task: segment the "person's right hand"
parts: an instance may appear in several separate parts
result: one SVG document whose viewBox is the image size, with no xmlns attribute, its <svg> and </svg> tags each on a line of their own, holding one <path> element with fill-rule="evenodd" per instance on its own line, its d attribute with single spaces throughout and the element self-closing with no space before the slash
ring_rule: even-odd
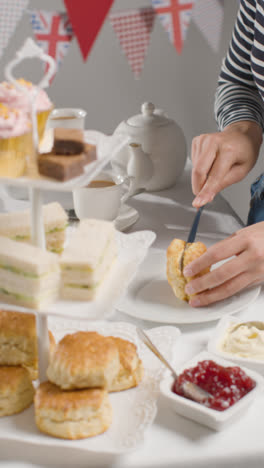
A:
<svg viewBox="0 0 264 468">
<path fill-rule="evenodd" d="M 200 135 L 194 138 L 192 144 L 192 186 L 193 192 L 196 196 L 193 202 L 193 206 L 198 208 L 213 200 L 216 194 L 225 188 L 243 179 L 253 167 L 257 160 L 262 140 L 262 129 L 257 123 L 248 121 L 241 121 L 229 125 L 221 132 Z"/>
</svg>

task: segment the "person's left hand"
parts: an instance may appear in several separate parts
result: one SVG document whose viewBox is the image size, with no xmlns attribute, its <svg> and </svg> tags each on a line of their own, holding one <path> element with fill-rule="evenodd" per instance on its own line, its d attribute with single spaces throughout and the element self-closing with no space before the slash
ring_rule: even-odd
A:
<svg viewBox="0 0 264 468">
<path fill-rule="evenodd" d="M 207 267 L 211 267 L 215 263 L 234 256 L 234 257 L 219 267 L 202 276 L 192 280 L 186 285 L 186 292 L 189 294 L 197 294 L 188 303 L 194 307 L 205 306 L 224 299 L 251 285 L 258 284 L 264 281 L 264 222 L 260 222 L 248 227 L 243 228 L 227 238 L 210 247 L 203 255 L 186 266 L 183 272 L 185 277 L 194 276 Z"/>
</svg>

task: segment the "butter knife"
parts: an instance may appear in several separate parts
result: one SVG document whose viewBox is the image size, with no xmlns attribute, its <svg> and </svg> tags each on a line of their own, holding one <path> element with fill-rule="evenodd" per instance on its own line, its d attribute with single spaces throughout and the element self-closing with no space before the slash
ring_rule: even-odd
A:
<svg viewBox="0 0 264 468">
<path fill-rule="evenodd" d="M 194 242 L 195 240 L 198 227 L 200 219 L 201 214 L 203 209 L 205 205 L 202 205 L 197 211 L 192 225 L 186 242 L 184 249 L 180 258 L 179 263 L 180 271 L 183 272 L 183 268 L 184 256 L 185 252 L 189 245 L 189 244 Z"/>
</svg>

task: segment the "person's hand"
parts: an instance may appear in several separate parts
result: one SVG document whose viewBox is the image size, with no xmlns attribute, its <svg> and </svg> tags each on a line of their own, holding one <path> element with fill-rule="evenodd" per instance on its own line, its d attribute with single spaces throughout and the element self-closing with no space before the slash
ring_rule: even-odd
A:
<svg viewBox="0 0 264 468">
<path fill-rule="evenodd" d="M 233 295 L 245 288 L 252 285 L 258 284 L 264 281 L 264 222 L 260 222 L 251 226 L 243 228 L 231 236 L 221 241 L 210 247 L 203 255 L 186 266 L 182 274 L 187 277 L 194 276 L 207 267 L 225 259 L 232 258 L 219 267 L 202 276 L 192 280 L 186 285 L 186 292 L 189 294 L 197 294 L 190 300 L 189 304 L 194 307 L 205 306 L 224 299 Z"/>
<path fill-rule="evenodd" d="M 198 208 L 203 205 L 212 201 L 216 194 L 226 187 L 243 179 L 253 167 L 257 160 L 262 140 L 262 130 L 256 122 L 242 121 L 231 124 L 221 132 L 201 135 L 193 139 L 192 146 L 192 186 L 193 192 L 196 196 L 193 202 L 193 206 Z"/>
</svg>

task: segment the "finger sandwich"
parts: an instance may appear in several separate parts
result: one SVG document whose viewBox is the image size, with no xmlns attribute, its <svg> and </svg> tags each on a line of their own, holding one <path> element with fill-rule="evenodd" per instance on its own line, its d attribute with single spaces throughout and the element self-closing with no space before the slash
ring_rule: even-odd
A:
<svg viewBox="0 0 264 468">
<path fill-rule="evenodd" d="M 62 253 L 64 244 L 66 228 L 68 223 L 68 218 L 66 213 L 62 206 L 57 201 L 43 206 L 43 216 L 45 232 L 46 244 L 47 249 L 55 253 Z M 5 213 L 0 213 L 0 236 L 5 236 L 17 241 L 31 242 L 31 223 L 29 210 L 25 210 L 25 211 Z"/>
<path fill-rule="evenodd" d="M 84 301 L 94 299 L 102 282 L 109 271 L 117 254 L 116 232 L 113 223 L 104 220 L 86 219 L 81 221 L 77 229 L 65 249 L 60 259 L 62 286 L 62 297 L 71 300 L 79 300 Z"/>
<path fill-rule="evenodd" d="M 58 256 L 30 244 L 23 244 L 5 237 L 0 236 L 0 301 L 2 302 L 14 304 L 31 308 L 39 309 L 55 300 L 58 294 L 60 279 L 60 270 L 58 260 Z"/>
</svg>

